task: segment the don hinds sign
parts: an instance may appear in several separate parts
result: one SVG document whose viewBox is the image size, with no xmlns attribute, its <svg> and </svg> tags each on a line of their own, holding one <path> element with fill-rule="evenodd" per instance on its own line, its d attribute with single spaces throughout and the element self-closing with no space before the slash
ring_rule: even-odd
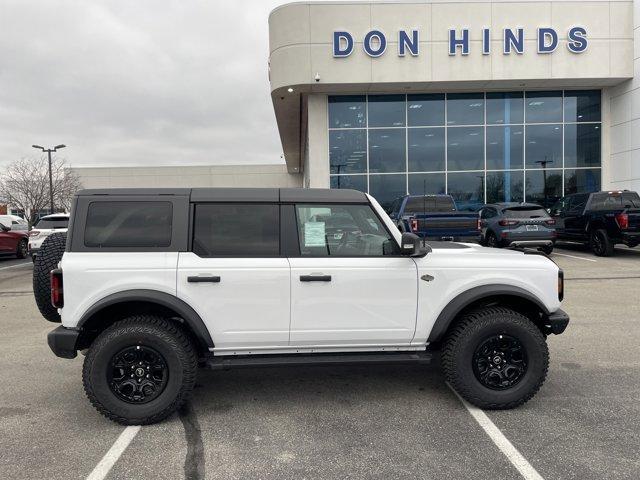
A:
<svg viewBox="0 0 640 480">
<path fill-rule="evenodd" d="M 498 38 L 502 41 L 502 54 L 507 55 L 513 53 L 522 55 L 525 51 L 525 32 L 523 28 L 505 28 L 497 36 L 488 28 L 482 29 L 481 54 L 486 55 L 491 54 L 491 42 Z M 397 42 L 397 56 L 409 55 L 417 57 L 420 53 L 420 30 L 399 30 L 394 37 Z M 363 51 L 371 57 L 379 57 L 386 53 L 388 40 L 386 34 L 380 30 L 371 30 L 361 39 Z M 448 29 L 448 52 L 451 57 L 458 54 L 465 55 L 470 54 L 470 40 L 469 29 Z M 549 27 L 539 27 L 536 32 L 537 54 L 549 54 L 554 52 L 560 44 L 559 35 L 556 29 Z M 333 32 L 333 57 L 338 58 L 345 58 L 353 53 L 356 41 L 351 33 L 345 30 L 338 30 Z M 584 53 L 588 46 L 587 30 L 580 26 L 573 26 L 567 32 L 567 38 L 564 42 L 569 51 L 576 54 Z"/>
</svg>

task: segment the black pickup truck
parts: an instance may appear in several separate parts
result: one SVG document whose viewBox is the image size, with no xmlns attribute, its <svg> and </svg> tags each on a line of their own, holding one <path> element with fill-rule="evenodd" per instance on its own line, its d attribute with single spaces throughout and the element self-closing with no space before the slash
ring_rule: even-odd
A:
<svg viewBox="0 0 640 480">
<path fill-rule="evenodd" d="M 391 218 L 402 232 L 410 232 L 428 240 L 467 242 L 478 242 L 480 237 L 479 216 L 477 212 L 459 211 L 454 200 L 450 195 L 439 194 L 437 195 L 409 195 L 398 198 L 392 203 L 388 213 Z"/>
<path fill-rule="evenodd" d="M 589 245 L 595 254 L 599 256 L 609 256 L 613 254 L 615 244 L 624 244 L 632 248 L 640 244 L 640 197 L 637 192 L 627 191 L 612 191 L 608 192 L 584 193 L 568 195 L 558 201 L 549 211 L 556 223 L 557 239 L 584 243 Z"/>
</svg>

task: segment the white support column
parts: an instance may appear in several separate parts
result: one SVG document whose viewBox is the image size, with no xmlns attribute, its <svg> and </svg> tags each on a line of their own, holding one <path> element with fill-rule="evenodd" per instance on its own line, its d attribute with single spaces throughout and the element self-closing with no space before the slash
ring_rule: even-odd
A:
<svg viewBox="0 0 640 480">
<path fill-rule="evenodd" d="M 611 190 L 611 172 L 613 160 L 611 154 L 611 112 L 610 89 L 605 87 L 602 91 L 601 100 L 601 180 L 601 190 Z"/>
<path fill-rule="evenodd" d="M 329 188 L 330 184 L 329 173 L 328 106 L 328 99 L 327 95 L 321 94 L 311 94 L 308 98 L 308 159 L 305 163 L 305 167 L 309 170 L 305 172 L 305 177 L 309 177 L 309 188 Z"/>
</svg>

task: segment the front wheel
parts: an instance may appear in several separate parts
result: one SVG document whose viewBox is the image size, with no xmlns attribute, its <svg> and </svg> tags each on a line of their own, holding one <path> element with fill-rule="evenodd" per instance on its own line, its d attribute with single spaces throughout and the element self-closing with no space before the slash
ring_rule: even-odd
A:
<svg viewBox="0 0 640 480">
<path fill-rule="evenodd" d="M 141 425 L 159 422 L 180 408 L 190 394 L 194 386 L 197 368 L 197 357 L 192 343 L 186 334 L 176 325 L 160 317 L 148 315 L 139 315 L 117 322 L 101 333 L 91 346 L 84 362 L 83 371 L 83 382 L 86 394 L 93 405 L 100 413 L 111 420 L 124 425 Z"/>
<path fill-rule="evenodd" d="M 548 350 L 544 335 L 528 318 L 510 309 L 502 307 L 485 307 L 465 314 L 449 332 L 444 342 L 442 353 L 442 365 L 446 379 L 453 388 L 466 400 L 482 409 L 508 409 L 520 406 L 533 397 L 541 387 L 547 375 L 549 359 Z"/>
</svg>

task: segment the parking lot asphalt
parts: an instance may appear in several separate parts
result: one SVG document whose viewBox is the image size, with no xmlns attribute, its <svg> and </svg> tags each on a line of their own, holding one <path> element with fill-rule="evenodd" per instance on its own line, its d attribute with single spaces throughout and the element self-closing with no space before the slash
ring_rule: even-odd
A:
<svg viewBox="0 0 640 480">
<path fill-rule="evenodd" d="M 158 425 L 142 427 L 106 476 L 112 479 L 169 478 L 251 479 L 414 478 L 519 478 L 518 471 L 448 388 L 437 366 L 304 367 L 200 372 L 193 398 L 181 413 Z M 597 258 L 581 246 L 564 245 L 551 256 L 565 270 L 566 294 L 563 307 L 573 319 L 564 335 L 549 337 L 551 364 L 547 381 L 536 397 L 517 410 L 487 413 L 489 419 L 544 479 L 640 478 L 640 249 L 618 248 L 613 258 Z M 46 344 L 46 333 L 56 326 L 40 318 L 32 296 L 30 260 L 0 260 L 0 462 L 0 479 L 46 478 L 51 480 L 87 478 L 125 429 L 99 416 L 86 400 L 81 383 L 82 355 L 72 361 L 55 358 Z"/>
</svg>

